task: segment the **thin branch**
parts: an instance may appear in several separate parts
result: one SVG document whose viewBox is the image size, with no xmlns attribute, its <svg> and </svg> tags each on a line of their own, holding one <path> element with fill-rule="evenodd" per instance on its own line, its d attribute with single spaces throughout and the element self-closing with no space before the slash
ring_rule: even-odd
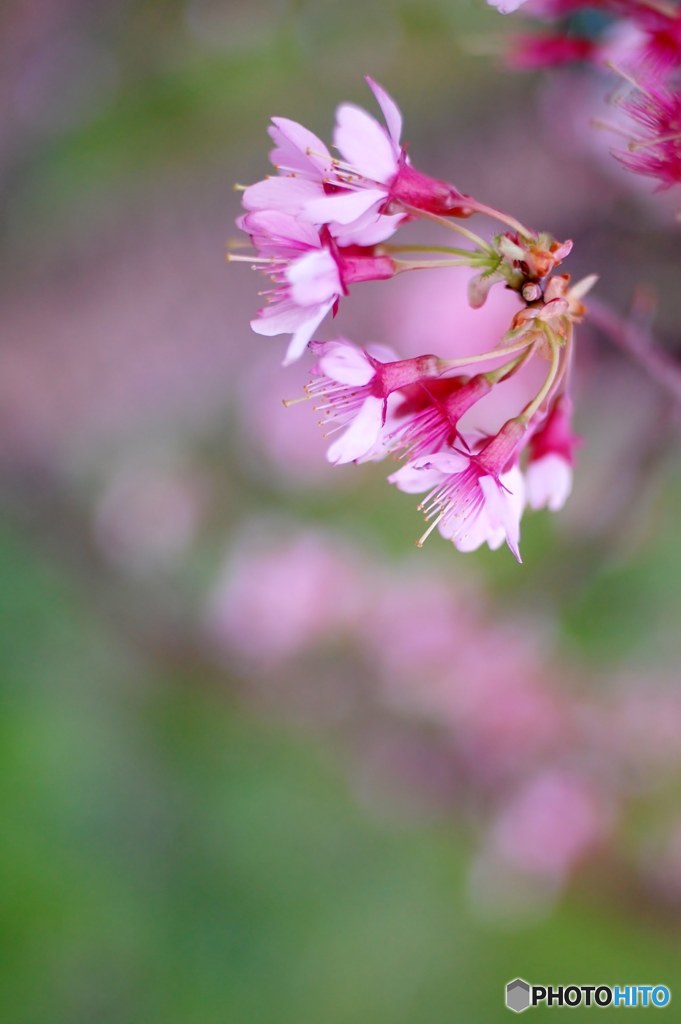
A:
<svg viewBox="0 0 681 1024">
<path fill-rule="evenodd" d="M 681 360 L 657 346 L 648 332 L 622 316 L 608 305 L 598 300 L 594 299 L 589 302 L 588 320 L 616 345 L 642 366 L 652 379 L 672 394 L 677 401 L 681 403 Z"/>
</svg>

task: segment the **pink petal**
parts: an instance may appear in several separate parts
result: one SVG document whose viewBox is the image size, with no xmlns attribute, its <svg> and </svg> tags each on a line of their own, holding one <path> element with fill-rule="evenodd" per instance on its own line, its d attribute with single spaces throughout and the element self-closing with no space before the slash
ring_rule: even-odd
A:
<svg viewBox="0 0 681 1024">
<path fill-rule="evenodd" d="M 258 210 L 241 217 L 242 228 L 253 236 L 254 242 L 258 248 L 287 251 L 303 251 L 320 248 L 321 244 L 318 231 L 310 224 L 300 220 L 289 213 L 277 210 Z"/>
<path fill-rule="evenodd" d="M 375 182 L 389 184 L 398 172 L 399 150 L 376 120 L 360 108 L 350 104 L 344 104 L 338 109 L 334 142 L 345 160 L 363 176 Z"/>
<path fill-rule="evenodd" d="M 381 429 L 383 414 L 383 400 L 370 395 L 364 402 L 359 412 L 355 417 L 347 430 L 330 445 L 327 454 L 328 461 L 336 465 L 351 462 L 366 454 L 375 444 Z"/>
<path fill-rule="evenodd" d="M 287 176 L 285 177 L 271 177 L 252 185 L 245 190 L 242 197 L 242 204 L 246 209 L 251 211 L 274 210 L 293 215 L 300 213 L 306 203 L 323 195 L 323 187 L 321 183 L 307 179 L 296 177 Z"/>
<path fill-rule="evenodd" d="M 402 129 L 402 115 L 396 103 L 390 95 L 374 80 L 369 76 L 365 76 L 365 80 L 371 89 L 384 115 L 389 132 L 395 144 L 399 146 Z"/>
<path fill-rule="evenodd" d="M 417 494 L 429 490 L 441 483 L 446 476 L 463 471 L 467 468 L 468 458 L 457 453 L 437 453 L 432 455 L 420 457 L 412 461 L 388 477 L 388 481 L 395 484 L 402 492 Z"/>
<path fill-rule="evenodd" d="M 347 225 L 342 225 L 331 222 L 330 227 L 331 232 L 341 245 L 347 245 L 354 244 L 364 246 L 373 246 L 385 241 L 393 235 L 405 218 L 404 214 L 392 215 L 377 214 L 375 208 L 371 207 L 362 216 Z"/>
<path fill-rule="evenodd" d="M 312 200 L 306 204 L 302 215 L 307 221 L 317 224 L 337 223 L 342 224 L 351 224 L 374 207 L 386 201 L 386 192 L 375 189 L 364 189 L 357 191 L 350 191 Z"/>
<path fill-rule="evenodd" d="M 317 172 L 320 178 L 329 171 L 332 165 L 332 158 L 325 144 L 313 133 L 298 123 L 287 118 L 273 117 L 269 133 L 276 146 L 270 153 L 270 158 L 275 167 L 306 173 Z"/>
<path fill-rule="evenodd" d="M 329 302 L 311 312 L 308 318 L 303 321 L 293 335 L 290 342 L 283 362 L 284 366 L 290 365 L 302 355 L 316 330 L 319 325 L 331 309 L 333 303 Z"/>
<path fill-rule="evenodd" d="M 572 468 L 566 460 L 555 454 L 548 454 L 528 464 L 526 472 L 526 481 L 528 502 L 533 509 L 548 508 L 552 511 L 558 511 L 563 507 L 571 492 L 572 486 Z"/>
</svg>

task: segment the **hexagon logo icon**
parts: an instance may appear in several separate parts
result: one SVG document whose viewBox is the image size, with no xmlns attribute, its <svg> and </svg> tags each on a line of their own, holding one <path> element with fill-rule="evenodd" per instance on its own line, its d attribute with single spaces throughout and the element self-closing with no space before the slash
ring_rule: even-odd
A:
<svg viewBox="0 0 681 1024">
<path fill-rule="evenodd" d="M 506 1005 L 509 1009 L 519 1013 L 530 1007 L 530 985 L 522 979 L 518 978 L 506 984 Z"/>
</svg>

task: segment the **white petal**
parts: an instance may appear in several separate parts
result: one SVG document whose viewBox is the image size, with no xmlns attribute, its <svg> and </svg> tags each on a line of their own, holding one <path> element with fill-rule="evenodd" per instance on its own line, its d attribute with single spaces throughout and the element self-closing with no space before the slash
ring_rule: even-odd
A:
<svg viewBox="0 0 681 1024">
<path fill-rule="evenodd" d="M 357 191 L 349 191 L 326 196 L 312 200 L 306 204 L 302 212 L 302 217 L 309 222 L 316 224 L 336 223 L 345 225 L 352 224 L 357 220 L 386 199 L 386 192 L 375 189 L 364 189 Z"/>
<path fill-rule="evenodd" d="M 390 183 L 398 171 L 399 150 L 376 120 L 365 111 L 351 104 L 345 104 L 338 108 L 334 141 L 345 161 L 365 177 L 376 182 Z"/>
<path fill-rule="evenodd" d="M 533 509 L 548 507 L 551 511 L 558 511 L 563 507 L 572 489 L 572 468 L 565 459 L 556 454 L 548 454 L 527 465 L 526 478 L 528 502 Z"/>
<path fill-rule="evenodd" d="M 403 467 L 388 477 L 388 481 L 395 484 L 402 492 L 418 494 L 430 489 L 440 483 L 448 476 L 466 469 L 468 464 L 468 459 L 455 453 L 437 453 L 420 457 L 408 463 Z"/>
<path fill-rule="evenodd" d="M 302 306 L 311 306 L 331 300 L 342 293 L 342 289 L 337 264 L 329 251 L 325 249 L 308 253 L 291 263 L 286 270 L 286 278 L 291 287 L 291 299 Z"/>
<path fill-rule="evenodd" d="M 327 456 L 328 461 L 334 464 L 344 464 L 355 460 L 366 454 L 375 444 L 381 429 L 383 417 L 383 400 L 370 395 L 364 402 L 360 410 L 344 433 L 333 442 L 328 449 Z"/>
<path fill-rule="evenodd" d="M 321 183 L 301 178 L 288 176 L 286 177 L 272 177 L 256 183 L 246 189 L 243 194 L 242 201 L 244 208 L 251 211 L 262 210 L 274 210 L 296 215 L 303 209 L 306 203 L 323 195 L 323 187 Z"/>
<path fill-rule="evenodd" d="M 376 245 L 389 239 L 396 231 L 405 218 L 404 214 L 390 215 L 378 214 L 374 205 L 355 221 L 345 225 L 333 222 L 329 225 L 331 233 L 341 245 L 348 245 L 353 244 L 365 246 Z"/>
<path fill-rule="evenodd" d="M 246 214 L 241 220 L 244 230 L 252 235 L 255 246 L 266 251 L 271 249 L 282 254 L 321 248 L 319 233 L 311 224 L 303 222 L 288 212 L 274 209 L 259 210 Z"/>
<path fill-rule="evenodd" d="M 301 323 L 291 339 L 283 363 L 286 366 L 297 360 L 304 352 L 312 336 L 319 325 L 324 318 L 331 309 L 332 303 L 328 303 L 311 313 L 308 319 Z"/>
<path fill-rule="evenodd" d="M 328 171 L 332 164 L 332 158 L 325 144 L 313 133 L 298 123 L 287 118 L 273 117 L 269 133 L 276 146 L 270 154 L 270 158 L 275 167 L 308 173 L 317 173 L 320 178 Z"/>
<path fill-rule="evenodd" d="M 266 307 L 260 311 L 259 316 L 251 321 L 251 327 L 255 333 L 266 336 L 272 336 L 297 331 L 302 322 L 306 322 L 311 312 L 287 299 Z"/>
<path fill-rule="evenodd" d="M 503 527 L 507 544 L 517 560 L 521 562 L 518 546 L 520 537 L 520 523 L 524 502 L 522 476 L 517 469 L 504 475 L 501 486 L 492 476 L 481 477 L 479 483 L 485 497 L 485 507 L 493 531 Z"/>
<path fill-rule="evenodd" d="M 319 361 L 319 367 L 323 374 L 335 381 L 340 383 L 360 386 L 368 383 L 375 375 L 375 371 L 362 349 L 348 342 L 342 341 L 332 341 L 324 344 Z"/>
</svg>

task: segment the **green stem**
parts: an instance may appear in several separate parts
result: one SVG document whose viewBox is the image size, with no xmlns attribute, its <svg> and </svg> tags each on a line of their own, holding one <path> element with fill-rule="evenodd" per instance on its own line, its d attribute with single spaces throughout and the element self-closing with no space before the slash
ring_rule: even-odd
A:
<svg viewBox="0 0 681 1024">
<path fill-rule="evenodd" d="M 561 345 L 551 329 L 545 324 L 546 336 L 551 349 L 551 364 L 545 380 L 541 388 L 535 397 L 525 408 L 521 414 L 520 419 L 529 422 L 550 394 L 558 376 L 561 351 Z"/>
<path fill-rule="evenodd" d="M 465 267 L 472 266 L 469 260 L 459 258 L 448 260 L 436 260 L 413 262 L 404 261 L 397 259 L 393 259 L 393 263 L 397 268 L 397 272 L 403 272 L 411 270 L 418 270 L 440 268 Z"/>
<path fill-rule="evenodd" d="M 534 233 L 515 218 L 484 204 L 480 203 L 476 200 L 472 200 L 469 205 L 476 212 L 489 216 L 505 224 L 520 234 L 529 238 L 533 237 Z"/>
<path fill-rule="evenodd" d="M 457 222 L 436 214 L 403 204 L 404 209 L 418 217 L 428 219 L 448 229 L 457 233 L 471 241 L 480 249 L 489 253 L 494 252 L 493 248 L 478 235 L 466 228 Z"/>
<path fill-rule="evenodd" d="M 413 244 L 397 245 L 381 243 L 377 247 L 377 251 L 389 253 L 410 252 L 427 252 L 447 254 L 462 256 L 471 256 L 475 254 L 474 250 L 437 245 Z"/>
<path fill-rule="evenodd" d="M 518 356 L 494 370 L 488 372 L 484 375 L 490 383 L 495 384 L 500 382 L 506 379 L 518 371 L 529 359 L 534 353 L 536 343 L 532 343 Z"/>
<path fill-rule="evenodd" d="M 527 340 L 527 339 L 513 345 L 458 359 L 444 360 L 440 360 L 440 365 L 443 373 L 447 369 L 470 365 L 498 358 L 527 349 L 535 344 L 534 340 Z"/>
</svg>

